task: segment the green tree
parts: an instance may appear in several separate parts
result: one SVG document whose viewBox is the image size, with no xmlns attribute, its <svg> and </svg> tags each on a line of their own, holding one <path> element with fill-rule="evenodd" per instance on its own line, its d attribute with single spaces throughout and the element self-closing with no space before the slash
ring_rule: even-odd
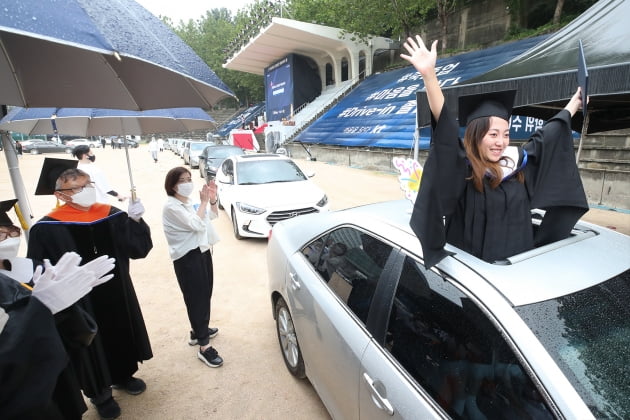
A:
<svg viewBox="0 0 630 420">
<path fill-rule="evenodd" d="M 427 13 L 436 6 L 436 0 L 289 0 L 288 8 L 294 19 L 308 22 L 312 22 L 329 26 L 341 28 L 344 33 L 353 34 L 356 38 L 366 40 L 370 35 L 394 38 L 411 36 L 424 23 Z"/>
<path fill-rule="evenodd" d="M 229 86 L 238 98 L 241 105 L 246 106 L 250 103 L 258 102 L 264 99 L 264 88 L 261 76 L 227 69 L 222 66 L 225 61 L 225 51 L 245 24 L 243 17 L 233 17 L 228 9 L 223 8 L 209 10 L 206 15 L 197 20 L 190 20 L 186 23 L 181 22 L 174 30 L 214 71 L 221 80 Z M 229 107 L 236 106 L 234 99 L 224 99 L 218 106 Z"/>
</svg>

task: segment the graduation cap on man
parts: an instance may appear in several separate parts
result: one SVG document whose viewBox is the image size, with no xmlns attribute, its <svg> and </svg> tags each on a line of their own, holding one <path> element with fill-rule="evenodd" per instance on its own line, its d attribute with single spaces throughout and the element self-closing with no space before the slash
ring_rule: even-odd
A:
<svg viewBox="0 0 630 420">
<path fill-rule="evenodd" d="M 55 189 L 56 181 L 63 172 L 68 169 L 73 169 L 77 167 L 79 161 L 66 159 L 50 158 L 46 157 L 44 161 L 38 182 L 35 192 L 35 195 L 54 195 Z"/>
<path fill-rule="evenodd" d="M 18 200 L 16 199 L 12 199 L 10 200 L 0 201 L 0 226 L 13 226 L 15 225 L 7 213 L 9 211 L 14 207 Z"/>
</svg>

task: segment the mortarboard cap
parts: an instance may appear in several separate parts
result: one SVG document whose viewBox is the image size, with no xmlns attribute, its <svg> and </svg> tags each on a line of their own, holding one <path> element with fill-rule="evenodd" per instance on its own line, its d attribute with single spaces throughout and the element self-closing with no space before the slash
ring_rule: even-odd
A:
<svg viewBox="0 0 630 420">
<path fill-rule="evenodd" d="M 582 107 L 583 115 L 586 116 L 587 110 L 588 83 L 588 72 L 585 59 L 582 41 L 579 39 L 578 50 L 578 71 L 577 75 L 578 81 L 578 85 L 580 86 L 581 90 Z"/>
<path fill-rule="evenodd" d="M 8 211 L 12 209 L 15 204 L 19 200 L 15 199 L 10 199 L 12 200 L 0 201 L 0 226 L 10 226 L 14 224 L 7 214 Z"/>
<path fill-rule="evenodd" d="M 56 181 L 64 170 L 75 168 L 77 167 L 78 161 L 65 159 L 51 158 L 45 158 L 35 192 L 35 195 L 50 195 L 54 194 Z"/>
<path fill-rule="evenodd" d="M 507 90 L 503 91 L 491 92 L 482 94 L 468 95 L 459 97 L 459 125 L 463 127 L 467 125 L 472 120 L 483 117 L 488 117 L 492 116 L 501 118 L 508 121 L 512 111 L 516 90 Z"/>
</svg>

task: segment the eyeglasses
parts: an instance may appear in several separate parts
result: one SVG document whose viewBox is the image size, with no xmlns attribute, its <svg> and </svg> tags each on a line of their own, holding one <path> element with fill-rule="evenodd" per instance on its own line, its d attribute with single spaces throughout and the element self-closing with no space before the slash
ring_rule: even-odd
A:
<svg viewBox="0 0 630 420">
<path fill-rule="evenodd" d="M 59 192 L 66 191 L 70 191 L 74 193 L 75 194 L 77 194 L 83 191 L 84 188 L 95 188 L 95 186 L 94 182 L 90 182 L 84 185 L 85 186 L 70 188 L 62 189 L 58 189 L 55 191 L 61 191 Z"/>
<path fill-rule="evenodd" d="M 14 237 L 19 237 L 21 232 L 19 228 L 10 228 L 10 230 L 8 231 L 0 230 L 0 241 L 3 241 L 9 237 L 16 238 Z"/>
</svg>

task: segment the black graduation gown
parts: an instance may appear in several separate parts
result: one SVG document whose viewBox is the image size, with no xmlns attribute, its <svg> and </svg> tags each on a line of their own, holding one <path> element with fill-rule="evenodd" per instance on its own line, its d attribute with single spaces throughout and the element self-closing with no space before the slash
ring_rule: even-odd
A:
<svg viewBox="0 0 630 420">
<path fill-rule="evenodd" d="M 549 120 L 541 129 L 537 130 L 519 152 L 519 167 L 526 161 L 522 170 L 526 180 L 522 184 L 514 176 L 505 180 L 494 190 L 484 181 L 484 192 L 478 192 L 469 178 L 471 173 L 457 124 L 444 105 L 438 123 L 433 122 L 432 140 L 429 155 L 425 163 L 419 191 L 415 202 L 410 224 L 421 242 L 426 267 L 430 268 L 449 254 L 443 249 L 446 242 L 489 262 L 497 261 L 544 244 L 567 237 L 576 222 L 589 209 L 573 152 L 573 141 L 570 128 L 570 113 L 565 109 Z M 547 213 L 539 229 L 534 233 L 530 210 L 534 208 L 546 209 Z"/>
<path fill-rule="evenodd" d="M 49 216 L 44 217 L 31 228 L 27 256 L 36 259 L 49 259 L 54 265 L 65 252 L 74 251 L 81 255 L 83 264 L 105 254 L 116 259 L 113 278 L 107 282 L 98 286 L 77 303 L 97 320 L 98 332 L 88 348 L 74 346 L 66 342 L 66 347 L 70 355 L 71 365 L 75 370 L 84 393 L 89 397 L 94 397 L 112 384 L 124 381 L 137 371 L 137 363 L 152 358 L 152 351 L 144 321 L 129 272 L 129 259 L 144 258 L 152 248 L 149 226 L 142 220 L 135 222 L 126 213 L 112 206 L 108 216 L 93 222 L 74 222 L 57 220 Z"/>
<path fill-rule="evenodd" d="M 0 273 L 0 306 L 10 317 L 0 332 L 0 419 L 62 419 L 61 414 L 52 402 L 52 397 L 59 375 L 67 364 L 67 355 L 55 325 L 54 317 L 48 308 L 38 300 L 32 297 L 30 291 L 16 281 Z M 81 413 L 88 408 L 84 404 Z"/>
</svg>

